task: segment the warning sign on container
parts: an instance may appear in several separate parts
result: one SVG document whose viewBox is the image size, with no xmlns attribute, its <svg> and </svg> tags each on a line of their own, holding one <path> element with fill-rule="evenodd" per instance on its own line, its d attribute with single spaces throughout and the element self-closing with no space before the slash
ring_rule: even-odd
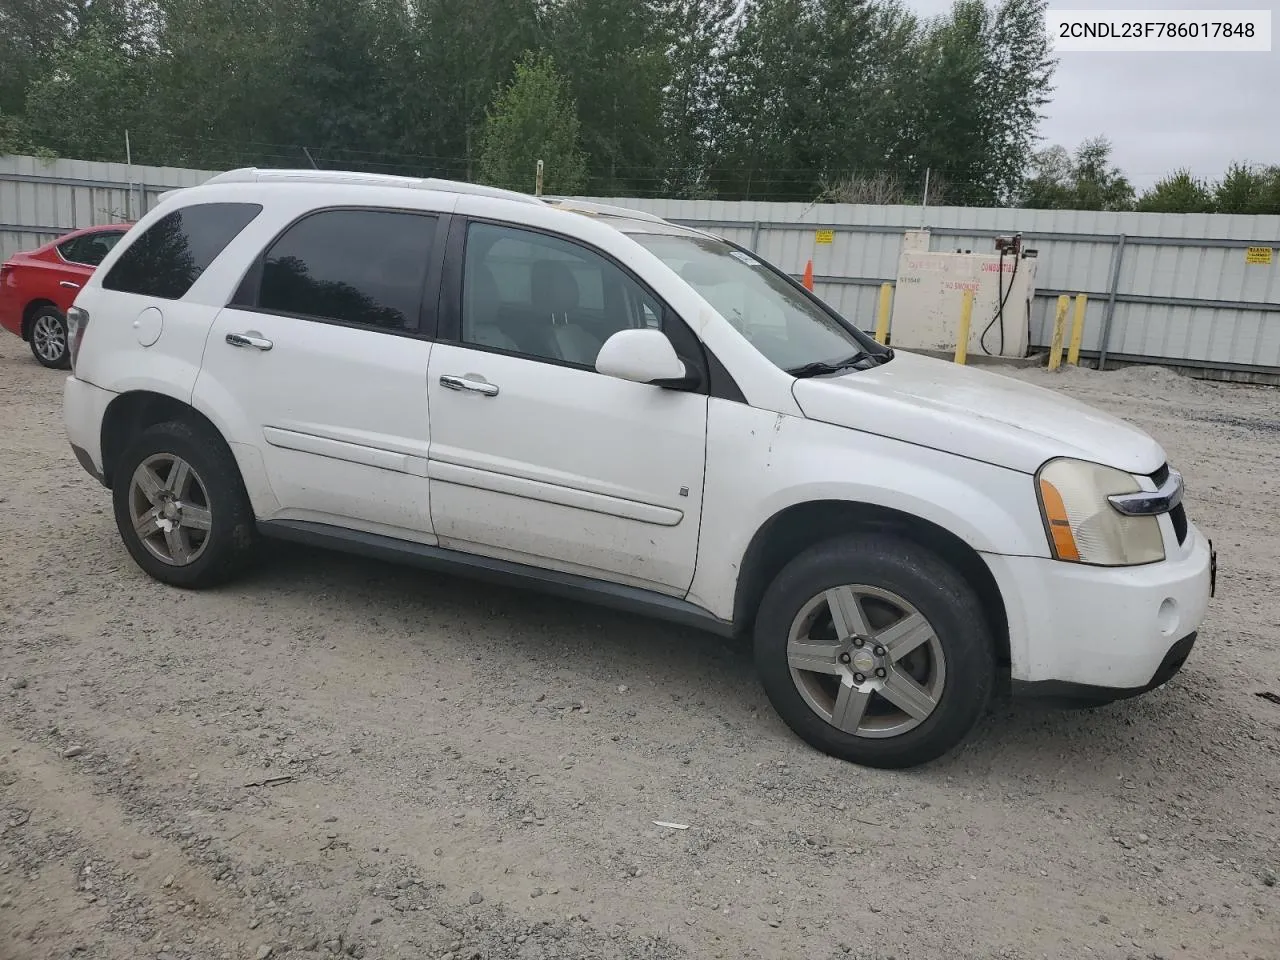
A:
<svg viewBox="0 0 1280 960">
<path fill-rule="evenodd" d="M 1273 262 L 1273 257 L 1274 251 L 1272 247 L 1267 246 L 1263 247 L 1248 247 L 1246 251 L 1246 263 L 1252 265 L 1271 265 Z"/>
<path fill-rule="evenodd" d="M 815 240 L 817 244 L 832 244 L 834 239 L 834 230 L 830 229 L 821 229 L 816 231 L 815 236 Z"/>
</svg>

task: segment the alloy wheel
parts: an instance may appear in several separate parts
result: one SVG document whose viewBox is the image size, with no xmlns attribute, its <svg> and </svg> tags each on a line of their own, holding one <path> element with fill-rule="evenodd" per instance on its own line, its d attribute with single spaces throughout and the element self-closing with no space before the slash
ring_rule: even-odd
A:
<svg viewBox="0 0 1280 960">
<path fill-rule="evenodd" d="M 808 706 L 827 722 L 845 733 L 868 738 L 885 738 L 903 735 L 927 720 L 938 706 L 946 681 L 946 659 L 937 634 L 926 618 L 909 602 L 891 591 L 867 585 L 845 585 L 826 590 L 806 602 L 793 620 L 787 643 L 788 664 L 793 682 Z"/>
<path fill-rule="evenodd" d="M 212 519 L 208 495 L 204 482 L 188 462 L 175 455 L 162 453 L 147 457 L 136 469 L 131 480 L 128 498 L 130 519 L 135 533 L 148 552 L 163 562 L 175 566 L 186 566 L 198 560 L 207 547 Z"/>
<path fill-rule="evenodd" d="M 41 359 L 51 364 L 59 362 L 67 350 L 67 337 L 64 322 L 58 317 L 48 312 L 37 317 L 32 327 L 30 335 L 34 350 Z"/>
</svg>

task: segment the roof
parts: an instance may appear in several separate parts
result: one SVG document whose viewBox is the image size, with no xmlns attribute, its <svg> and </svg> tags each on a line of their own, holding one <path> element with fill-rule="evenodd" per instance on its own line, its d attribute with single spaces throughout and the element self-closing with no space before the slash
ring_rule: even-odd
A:
<svg viewBox="0 0 1280 960">
<path fill-rule="evenodd" d="M 535 204 L 541 201 L 530 195 L 494 187 L 434 178 L 414 178 L 372 173 L 327 170 L 240 168 L 215 175 L 204 183 L 211 184 L 257 182 L 274 182 L 390 186 L 450 193 L 479 195 Z"/>
<path fill-rule="evenodd" d="M 617 229 L 632 232 L 662 232 L 695 233 L 699 232 L 669 222 L 655 215 L 631 208 L 565 197 L 540 197 L 525 193 L 489 186 L 435 178 L 415 178 L 366 172 L 308 169 L 269 169 L 248 167 L 217 174 L 204 182 L 210 184 L 275 182 L 383 186 L 490 197 L 525 204 L 537 204 L 601 219 Z"/>
</svg>

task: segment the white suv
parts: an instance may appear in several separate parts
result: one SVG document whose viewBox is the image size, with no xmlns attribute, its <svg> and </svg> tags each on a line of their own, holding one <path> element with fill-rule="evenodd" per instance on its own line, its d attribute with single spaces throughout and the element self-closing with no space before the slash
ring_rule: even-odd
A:
<svg viewBox="0 0 1280 960">
<path fill-rule="evenodd" d="M 167 196 L 110 253 L 78 296 L 70 317 L 74 369 L 65 386 L 64 420 L 76 458 L 110 490 L 126 549 L 150 576 L 179 587 L 207 587 L 246 569 L 262 535 L 525 584 L 727 634 L 751 634 L 762 685 L 784 721 L 813 747 L 855 762 L 888 768 L 914 765 L 946 753 L 970 731 L 996 686 L 1100 702 L 1160 686 L 1185 662 L 1213 591 L 1214 551 L 1181 508 L 1182 481 L 1154 439 L 1124 422 L 1020 381 L 882 347 L 775 267 L 724 239 L 629 210 L 440 181 L 325 172 L 237 170 Z"/>
</svg>

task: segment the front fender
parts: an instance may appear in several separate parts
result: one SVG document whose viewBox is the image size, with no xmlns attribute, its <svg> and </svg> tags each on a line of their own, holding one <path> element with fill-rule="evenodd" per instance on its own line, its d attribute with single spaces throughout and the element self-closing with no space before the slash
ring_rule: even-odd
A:
<svg viewBox="0 0 1280 960">
<path fill-rule="evenodd" d="M 705 498 L 696 571 L 688 599 L 725 619 L 731 619 L 744 557 L 755 533 L 782 511 L 797 505 L 819 501 L 839 501 L 870 505 L 916 517 L 949 531 L 978 553 L 1048 557 L 1048 549 L 1030 475 L 889 438 L 713 399 L 709 412 L 706 489 L 716 493 Z"/>
</svg>

